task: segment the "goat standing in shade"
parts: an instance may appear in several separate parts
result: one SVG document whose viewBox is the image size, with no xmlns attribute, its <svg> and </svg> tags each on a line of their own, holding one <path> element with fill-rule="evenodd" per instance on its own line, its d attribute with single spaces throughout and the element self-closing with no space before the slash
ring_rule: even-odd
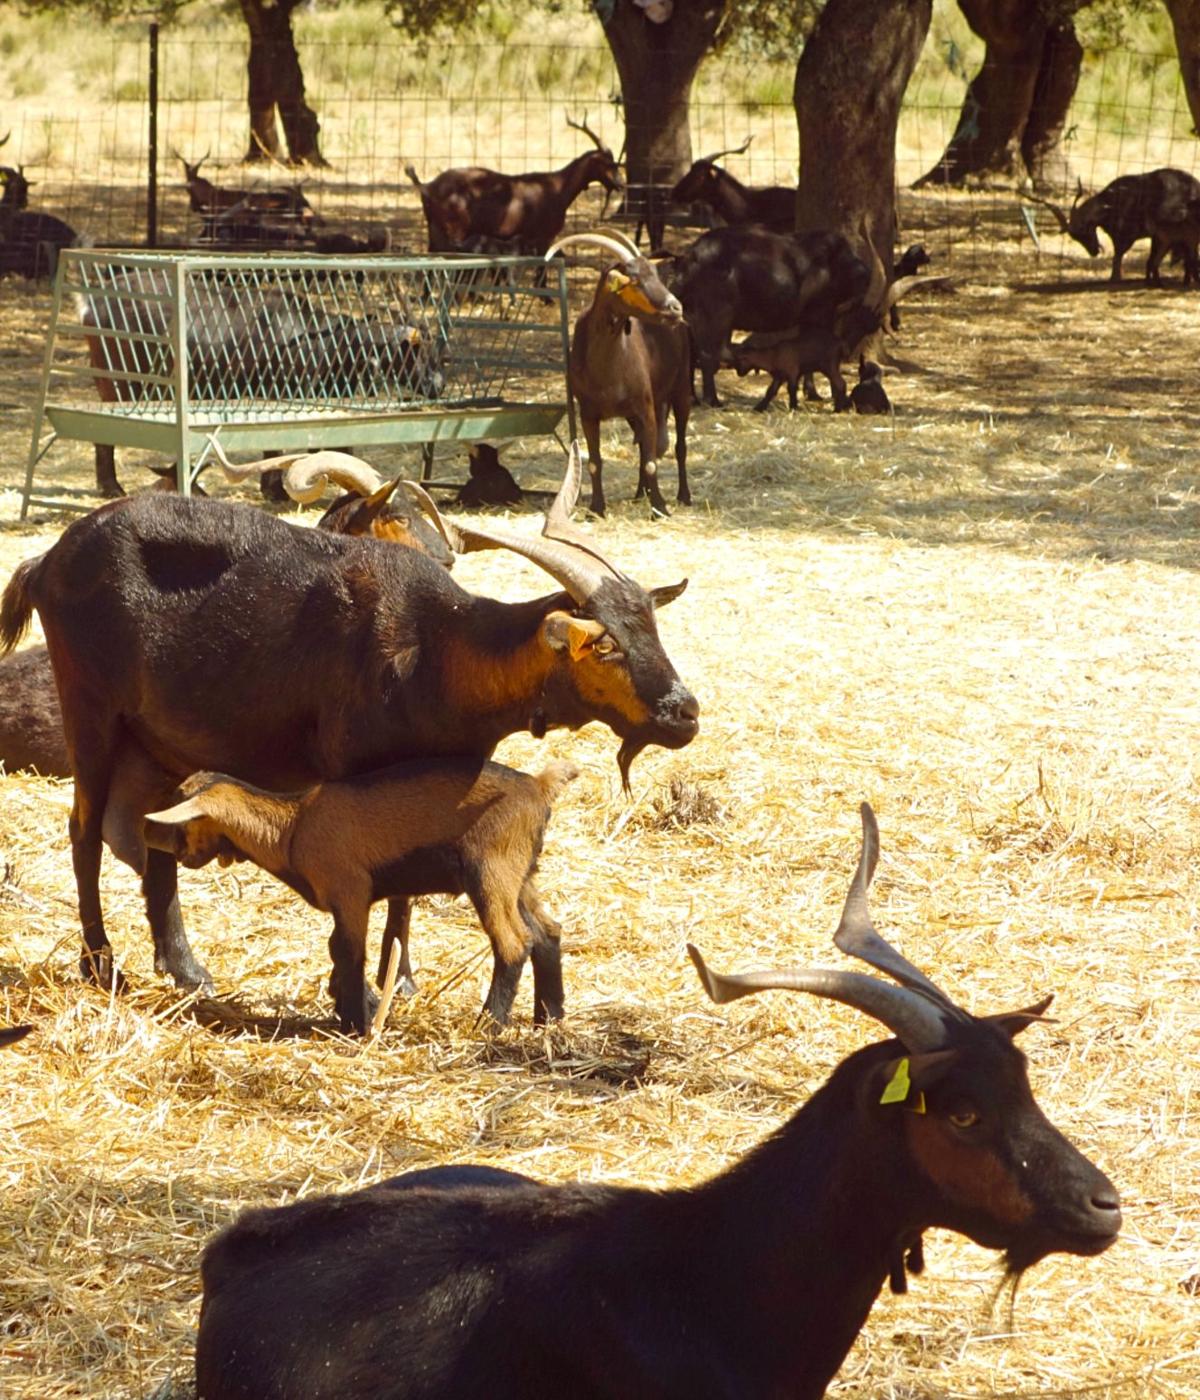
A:
<svg viewBox="0 0 1200 1400">
<path fill-rule="evenodd" d="M 723 224 L 730 226 L 756 224 L 777 233 L 790 234 L 794 232 L 797 196 L 796 187 L 751 187 L 744 185 L 715 162 L 724 155 L 745 153 L 752 138 L 748 137 L 742 146 L 712 153 L 697 160 L 670 191 L 669 200 L 674 203 L 701 202 L 709 206 Z"/>
<path fill-rule="evenodd" d="M 584 1184 L 551 1186 L 474 1165 L 411 1174 L 366 1190 L 249 1212 L 208 1246 L 202 1262 L 203 1298 L 195 1359 L 199 1400 L 517 1400 L 556 1396 L 580 1400 L 691 1400 L 701 1397 L 819 1399 L 838 1370 L 886 1281 L 902 1293 L 908 1270 L 920 1272 L 922 1231 L 942 1226 L 1004 1253 L 1014 1278 L 1051 1252 L 1097 1255 L 1116 1239 L 1122 1217 L 1113 1184 L 1048 1122 L 1035 1102 L 1014 1037 L 1049 1005 L 980 1018 L 965 1012 L 878 935 L 867 912 L 867 889 L 879 854 L 875 817 L 864 803 L 862 852 L 834 942 L 901 985 L 858 972 L 804 969 L 728 977 L 711 973 L 693 948 L 691 956 L 712 999 L 722 1002 L 775 987 L 843 1001 L 880 1021 L 896 1037 L 852 1053 L 790 1121 L 722 1174 L 690 1188 L 663 1191 Z"/>
<path fill-rule="evenodd" d="M 653 513 L 663 517 L 669 514 L 658 483 L 657 464 L 668 448 L 667 413 L 674 412 L 679 504 L 691 504 L 686 471 L 687 449 L 686 434 L 692 399 L 689 343 L 680 302 L 661 282 L 653 266 L 623 234 L 606 231 L 571 235 L 558 241 L 546 253 L 547 260 L 561 249 L 581 244 L 598 246 L 620 259 L 602 273 L 589 308 L 577 319 L 572 338 L 569 363 L 570 388 L 579 406 L 581 423 L 588 449 L 592 487 L 591 510 L 602 517 L 606 512 L 599 427 L 603 420 L 625 418 L 633 430 L 639 453 L 639 477 L 635 499 L 648 496 Z"/>
</svg>

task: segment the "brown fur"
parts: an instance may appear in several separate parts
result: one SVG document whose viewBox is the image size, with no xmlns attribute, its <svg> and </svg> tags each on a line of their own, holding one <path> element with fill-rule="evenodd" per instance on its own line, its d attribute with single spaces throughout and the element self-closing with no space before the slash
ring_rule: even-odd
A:
<svg viewBox="0 0 1200 1400">
<path fill-rule="evenodd" d="M 572 764 L 556 761 L 535 777 L 491 762 L 445 760 L 402 764 L 343 781 L 321 783 L 295 794 L 269 793 L 223 774 L 195 774 L 181 785 L 182 802 L 146 817 L 146 841 L 194 867 L 216 860 L 248 859 L 292 886 L 310 905 L 333 916 L 334 984 L 356 985 L 362 977 L 370 907 L 380 899 L 434 892 L 469 894 L 494 950 L 494 977 L 484 1008 L 501 1025 L 507 1021 L 524 960 L 533 953 L 537 1021 L 562 1015 L 559 927 L 545 914 L 532 879 L 553 797 L 578 773 Z M 406 928 L 402 935 L 402 975 L 409 976 Z"/>
</svg>

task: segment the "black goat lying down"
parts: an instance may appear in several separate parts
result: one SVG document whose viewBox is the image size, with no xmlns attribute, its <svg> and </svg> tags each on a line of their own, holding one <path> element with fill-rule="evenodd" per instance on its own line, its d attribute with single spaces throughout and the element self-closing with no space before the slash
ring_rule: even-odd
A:
<svg viewBox="0 0 1200 1400">
<path fill-rule="evenodd" d="M 854 972 L 805 969 L 728 977 L 710 973 L 695 949 L 691 955 L 711 997 L 719 1003 L 773 987 L 805 991 L 853 1005 L 883 1023 L 897 1037 L 853 1052 L 788 1123 L 725 1172 L 690 1189 L 659 1191 L 588 1184 L 551 1186 L 477 1165 L 413 1173 L 362 1191 L 248 1213 L 211 1243 L 202 1259 L 203 1299 L 197 1346 L 198 1400 L 513 1400 L 557 1396 L 578 1400 L 690 1400 L 694 1397 L 820 1397 L 839 1368 L 887 1278 L 903 1292 L 906 1264 L 919 1273 L 921 1231 L 943 1226 L 1006 1254 L 1006 1269 L 1015 1276 L 1051 1252 L 1095 1255 L 1112 1243 L 1121 1225 L 1118 1197 L 1110 1181 L 1048 1123 L 1033 1098 L 1014 1036 L 1043 1013 L 1048 1000 L 1026 1010 L 978 1018 L 962 1010 L 883 940 L 871 926 L 865 895 L 879 852 L 875 819 L 863 805 L 863 850 L 834 942 L 901 984 Z"/>
</svg>

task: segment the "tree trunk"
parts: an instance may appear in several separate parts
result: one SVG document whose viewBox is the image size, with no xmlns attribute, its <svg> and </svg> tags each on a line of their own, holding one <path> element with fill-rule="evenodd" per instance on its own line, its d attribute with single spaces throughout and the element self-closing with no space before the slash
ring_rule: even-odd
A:
<svg viewBox="0 0 1200 1400">
<path fill-rule="evenodd" d="M 796 230 L 831 229 L 842 232 L 864 251 L 864 231 L 891 275 L 895 237 L 895 144 L 900 105 L 928 31 L 932 0 L 829 0 L 804 48 L 796 72 L 794 99 L 800 134 L 801 155 Z"/>
<path fill-rule="evenodd" d="M 1059 144 L 1080 71 L 1082 54 L 1070 16 L 1092 0 L 959 0 L 959 5 L 973 32 L 986 42 L 984 63 L 968 88 L 954 135 L 938 163 L 915 183 L 914 189 L 928 183 L 964 184 L 968 179 L 1023 179 L 1026 169 L 1040 188 L 1067 183 L 1067 164 Z"/>
<path fill-rule="evenodd" d="M 1195 133 L 1200 135 L 1200 7 L 1195 0 L 1164 0 L 1172 21 L 1182 78 Z"/>
<path fill-rule="evenodd" d="M 300 0 L 239 0 L 249 33 L 248 88 L 251 135 L 246 161 L 281 158 L 275 111 L 282 121 L 290 162 L 326 166 L 318 146 L 319 124 L 316 113 L 306 103 L 303 73 L 292 27 L 292 14 Z"/>
<path fill-rule="evenodd" d="M 620 77 L 626 125 L 625 166 L 632 197 L 627 200 L 627 211 L 641 216 L 648 195 L 652 242 L 656 223 L 652 187 L 675 183 L 693 163 L 688 116 L 693 78 L 704 56 L 711 50 L 725 10 L 725 0 L 675 0 L 672 15 L 665 23 L 654 23 L 630 0 L 595 6 Z"/>
<path fill-rule="evenodd" d="M 1021 142 L 1022 159 L 1037 191 L 1047 191 L 1066 188 L 1070 182 L 1070 170 L 1061 143 L 1067 117 L 1080 75 L 1083 53 L 1071 20 L 1050 26 L 1044 41 L 1041 62 L 1029 114 Z"/>
</svg>

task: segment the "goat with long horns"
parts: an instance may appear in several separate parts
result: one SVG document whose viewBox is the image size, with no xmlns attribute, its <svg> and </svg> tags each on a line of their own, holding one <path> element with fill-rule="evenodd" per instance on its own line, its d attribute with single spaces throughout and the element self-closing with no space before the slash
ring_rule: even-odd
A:
<svg viewBox="0 0 1200 1400">
<path fill-rule="evenodd" d="M 1013 1276 L 1049 1253 L 1098 1254 L 1115 1239 L 1121 1222 L 1112 1183 L 1049 1124 L 1034 1101 L 1013 1036 L 1041 1016 L 1047 1003 L 998 1016 L 971 1017 L 885 942 L 871 925 L 865 894 L 879 853 L 875 819 L 864 805 L 862 853 L 836 937 L 837 945 L 901 984 L 850 971 L 803 970 L 730 976 L 710 972 L 694 948 L 691 955 L 712 998 L 723 1002 L 771 988 L 799 990 L 846 1002 L 881 1022 L 898 1037 L 852 1053 L 789 1122 L 723 1173 L 694 1186 L 665 1191 L 591 1183 L 543 1184 L 519 1174 L 470 1164 L 415 1171 L 362 1191 L 249 1212 L 208 1246 L 202 1265 L 204 1292 L 196 1351 L 198 1395 L 206 1400 L 503 1400 L 557 1395 L 602 1400 L 764 1397 L 818 1400 L 843 1362 L 886 1279 L 904 1292 L 907 1271 L 920 1272 L 922 1230 L 941 1225 L 1005 1253 Z"/>
</svg>

